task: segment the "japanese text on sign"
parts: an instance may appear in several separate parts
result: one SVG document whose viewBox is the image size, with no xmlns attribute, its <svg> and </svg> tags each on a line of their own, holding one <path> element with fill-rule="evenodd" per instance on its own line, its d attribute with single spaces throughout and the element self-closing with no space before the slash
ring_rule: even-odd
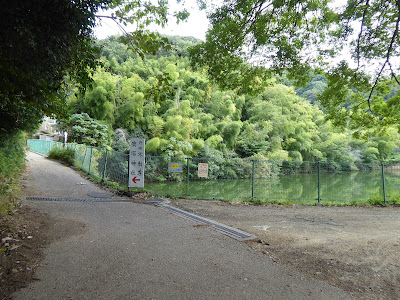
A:
<svg viewBox="0 0 400 300">
<path fill-rule="evenodd" d="M 208 164 L 206 163 L 199 163 L 198 166 L 198 177 L 202 177 L 207 178 L 208 176 Z"/>
<path fill-rule="evenodd" d="M 145 156 L 145 139 L 130 139 L 129 167 L 129 178 L 128 187 L 144 187 L 144 178 Z"/>
</svg>

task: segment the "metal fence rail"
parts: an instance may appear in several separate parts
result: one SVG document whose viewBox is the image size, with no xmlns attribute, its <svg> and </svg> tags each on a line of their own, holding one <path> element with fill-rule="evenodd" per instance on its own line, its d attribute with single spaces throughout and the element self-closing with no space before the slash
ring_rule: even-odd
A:
<svg viewBox="0 0 400 300">
<path fill-rule="evenodd" d="M 206 199 L 214 198 L 221 199 L 249 199 L 253 201 L 278 200 L 300 201 L 304 203 L 329 202 L 358 203 L 363 202 L 378 203 L 383 202 L 400 203 L 400 165 L 387 166 L 379 163 L 363 164 L 359 163 L 263 161 L 237 158 L 223 159 L 199 158 L 181 158 L 146 156 L 145 175 L 145 189 L 155 195 L 164 196 L 181 196 L 196 197 Z M 55 147 L 66 147 L 74 150 L 75 166 L 83 170 L 98 180 L 112 184 L 118 184 L 118 188 L 128 189 L 128 163 L 129 155 L 111 150 L 76 144 L 65 144 L 56 142 L 39 140 L 28 140 L 28 145 L 31 151 L 47 155 L 50 150 Z M 207 164 L 208 170 L 208 177 L 201 177 L 199 170 L 199 164 Z M 169 172 L 168 163 L 174 163 L 180 165 L 179 172 Z"/>
</svg>

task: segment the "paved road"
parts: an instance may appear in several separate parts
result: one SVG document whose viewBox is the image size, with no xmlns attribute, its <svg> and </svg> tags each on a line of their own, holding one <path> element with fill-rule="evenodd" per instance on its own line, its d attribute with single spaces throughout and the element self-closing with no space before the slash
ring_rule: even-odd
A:
<svg viewBox="0 0 400 300">
<path fill-rule="evenodd" d="M 194 222 L 179 217 L 154 206 L 138 203 L 61 202 L 29 201 L 28 204 L 48 213 L 59 220 L 59 231 L 63 232 L 63 226 L 74 226 L 73 234 L 69 234 L 51 244 L 45 251 L 45 258 L 37 273 L 39 279 L 15 295 L 15 299 L 275 299 L 330 299 L 351 299 L 343 291 L 284 269 L 264 256 L 258 254 L 244 244 L 206 227 L 198 226 Z M 87 181 L 71 169 L 29 152 L 28 159 L 30 174 L 27 180 L 26 196 L 78 197 L 88 198 L 87 192 L 105 192 Z M 64 228 L 65 233 L 72 228 Z"/>
</svg>

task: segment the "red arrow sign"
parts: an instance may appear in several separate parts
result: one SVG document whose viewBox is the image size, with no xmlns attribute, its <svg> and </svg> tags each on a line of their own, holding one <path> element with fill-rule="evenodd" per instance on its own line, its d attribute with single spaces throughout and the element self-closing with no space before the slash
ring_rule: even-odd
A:
<svg viewBox="0 0 400 300">
<path fill-rule="evenodd" d="M 135 184 L 139 181 L 141 180 L 138 178 L 136 178 L 136 176 L 132 178 L 132 180 Z"/>
</svg>

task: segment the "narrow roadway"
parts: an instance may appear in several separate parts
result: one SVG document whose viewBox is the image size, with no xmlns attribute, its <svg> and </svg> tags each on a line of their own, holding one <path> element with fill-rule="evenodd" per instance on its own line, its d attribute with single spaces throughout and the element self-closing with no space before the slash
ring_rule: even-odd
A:
<svg viewBox="0 0 400 300">
<path fill-rule="evenodd" d="M 33 206 L 59 220 L 59 232 L 71 232 L 62 238 L 57 240 L 44 250 L 45 255 L 42 266 L 38 268 L 37 275 L 39 279 L 15 294 L 15 299 L 228 299 L 319 299 L 352 299 L 347 294 L 338 289 L 302 276 L 280 266 L 252 250 L 244 244 L 204 226 L 198 226 L 192 221 L 184 219 L 152 205 L 130 202 L 73 202 L 25 201 L 27 205 Z M 71 169 L 33 153 L 28 153 L 29 174 L 26 183 L 25 196 L 89 198 L 87 193 L 104 191 L 83 178 Z"/>
</svg>

